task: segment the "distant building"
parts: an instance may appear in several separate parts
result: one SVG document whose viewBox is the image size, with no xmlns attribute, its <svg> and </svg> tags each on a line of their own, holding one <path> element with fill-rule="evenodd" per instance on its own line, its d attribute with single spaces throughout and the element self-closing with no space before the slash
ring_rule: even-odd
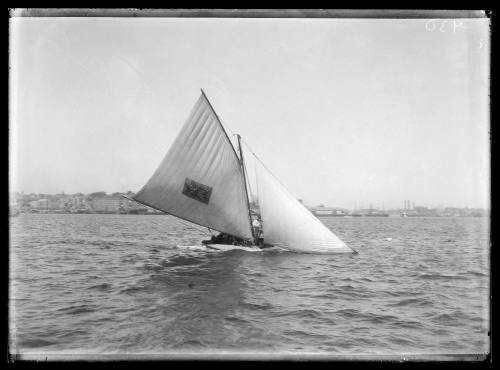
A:
<svg viewBox="0 0 500 370">
<path fill-rule="evenodd" d="M 62 210 L 69 209 L 72 205 L 72 197 L 63 193 L 63 194 L 56 195 L 54 201 L 54 206 Z"/>
<path fill-rule="evenodd" d="M 50 204 L 48 199 L 37 199 L 39 200 L 30 201 L 29 204 L 31 208 L 38 210 L 48 210 Z"/>
<path fill-rule="evenodd" d="M 114 196 L 105 196 L 101 197 L 97 197 L 92 199 L 90 204 L 93 211 L 100 213 L 118 213 L 123 201 L 120 197 Z"/>
<path fill-rule="evenodd" d="M 83 193 L 79 193 L 72 195 L 70 200 L 72 208 L 79 209 L 87 208 L 88 205 L 87 204 L 86 198 Z"/>
<path fill-rule="evenodd" d="M 141 214 L 148 213 L 151 209 L 148 207 L 141 204 L 137 202 L 126 199 L 125 200 L 127 201 L 123 203 L 122 210 L 123 213 L 136 214 Z"/>
<path fill-rule="evenodd" d="M 313 207 L 311 210 L 312 213 L 317 216 L 342 216 L 347 215 L 347 214 L 346 210 L 340 208 L 330 207 L 326 207 L 323 205 L 319 205 L 321 206 Z"/>
<path fill-rule="evenodd" d="M 64 207 L 62 205 L 61 203 L 61 199 L 58 197 L 54 197 L 49 199 L 48 200 L 48 208 L 52 210 L 58 210 Z"/>
</svg>

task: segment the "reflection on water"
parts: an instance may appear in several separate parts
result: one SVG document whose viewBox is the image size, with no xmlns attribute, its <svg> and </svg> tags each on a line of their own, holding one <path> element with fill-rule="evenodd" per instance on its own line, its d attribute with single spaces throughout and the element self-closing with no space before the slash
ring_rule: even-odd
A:
<svg viewBox="0 0 500 370">
<path fill-rule="evenodd" d="M 342 354 L 483 353 L 489 351 L 488 320 L 489 264 L 487 219 L 330 218 L 322 220 L 347 243 L 358 251 L 359 255 L 316 255 L 267 250 L 259 254 L 238 250 L 223 252 L 204 249 L 199 242 L 208 235 L 204 229 L 186 225 L 169 216 L 23 214 L 11 220 L 10 273 L 10 336 L 12 352 L 161 353 L 184 351 L 282 351 Z"/>
</svg>

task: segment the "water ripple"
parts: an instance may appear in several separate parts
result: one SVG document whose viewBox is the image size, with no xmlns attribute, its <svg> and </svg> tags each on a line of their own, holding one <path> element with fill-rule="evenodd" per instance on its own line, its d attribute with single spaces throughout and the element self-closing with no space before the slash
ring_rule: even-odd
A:
<svg viewBox="0 0 500 370">
<path fill-rule="evenodd" d="M 390 353 L 487 353 L 489 346 L 489 240 L 487 219 L 326 218 L 321 220 L 360 253 L 354 256 L 331 256 L 293 253 L 274 249 L 260 253 L 210 251 L 199 243 L 207 234 L 203 228 L 188 227 L 169 216 L 23 214 L 11 220 L 9 312 L 12 347 L 18 353 L 34 349 L 96 353 L 125 353 L 216 350 L 231 350 L 313 352 L 352 354 Z"/>
</svg>

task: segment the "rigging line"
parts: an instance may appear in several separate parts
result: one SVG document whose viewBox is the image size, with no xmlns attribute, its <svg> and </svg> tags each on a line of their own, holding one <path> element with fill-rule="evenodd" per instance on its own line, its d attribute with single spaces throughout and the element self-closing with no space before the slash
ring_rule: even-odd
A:
<svg viewBox="0 0 500 370">
<path fill-rule="evenodd" d="M 254 197 L 252 193 L 252 189 L 250 180 L 248 172 L 246 163 L 243 163 L 243 170 L 245 171 L 246 175 L 245 177 L 247 182 L 248 188 L 249 197 L 253 198 L 252 199 L 252 202 L 254 202 Z"/>
<path fill-rule="evenodd" d="M 290 191 L 277 177 L 252 150 L 249 145 L 245 140 L 242 140 L 245 145 L 246 145 L 248 149 L 252 154 L 262 165 L 274 178 L 286 191 L 285 194 L 288 193 L 287 195 L 291 198 L 295 200 L 297 200 Z M 304 209 L 308 209 L 304 205 L 297 201 Z"/>
<path fill-rule="evenodd" d="M 237 136 L 227 123 L 224 119 L 223 121 L 219 116 L 219 119 L 221 123 L 221 126 L 223 123 L 223 127 L 228 130 L 233 138 L 234 141 Z"/>
<path fill-rule="evenodd" d="M 174 216 L 177 220 L 177 221 L 190 228 L 197 230 L 197 229 L 193 227 L 194 226 L 185 222 L 190 222 L 194 224 L 203 228 L 208 228 L 207 226 L 201 225 L 194 222 L 185 220 L 181 218 L 181 217 L 168 212 L 164 211 L 153 206 L 137 200 L 132 197 L 128 197 L 122 194 L 121 196 L 127 199 L 132 201 L 143 205 L 149 208 L 162 212 L 163 213 L 161 214 Z"/>
<path fill-rule="evenodd" d="M 175 216 L 178 222 L 179 222 L 185 226 L 196 230 L 196 228 L 192 227 L 194 226 L 187 223 L 187 222 L 181 219 L 176 216 Z M 210 228 L 206 227 L 208 230 L 210 235 L 213 235 L 210 230 Z M 205 227 L 204 227 L 199 231 L 205 231 Z M 201 226 L 200 224 L 199 226 Z"/>
<path fill-rule="evenodd" d="M 262 165 L 285 189 L 289 190 L 286 187 L 277 177 L 264 163 L 253 151 L 250 147 L 248 143 L 244 140 L 242 140 L 252 154 Z"/>
<path fill-rule="evenodd" d="M 248 196 L 252 198 L 252 201 L 254 201 L 254 198 L 252 192 L 251 183 L 247 168 L 248 167 L 246 162 L 249 162 L 247 161 L 243 161 L 243 170 L 245 174 L 245 180 L 247 184 L 248 188 L 248 193 L 247 191 Z M 242 140 L 241 136 L 240 135 L 240 140 Z M 241 151 L 243 151 L 243 148 L 241 148 Z"/>
<path fill-rule="evenodd" d="M 222 123 L 220 118 L 213 107 L 208 99 L 208 98 L 203 90 L 204 89 L 201 89 L 202 95 L 209 106 L 211 110 L 215 116 L 227 139 L 231 145 L 233 151 L 236 158 L 239 159 L 239 158 L 234 147 L 234 145 L 231 141 L 227 133 L 223 124 Z"/>
<path fill-rule="evenodd" d="M 237 136 L 227 123 L 226 121 L 219 117 L 218 117 L 220 121 L 224 128 L 228 130 L 232 135 L 233 137 L 237 137 Z M 246 170 L 246 166 L 244 163 L 243 170 L 244 171 L 245 171 L 247 175 L 246 178 L 246 183 L 247 183 L 250 195 L 252 197 L 252 201 L 254 201 L 252 194 L 252 190 L 250 184 L 250 180 L 248 176 L 248 171 Z"/>
<path fill-rule="evenodd" d="M 236 135 L 231 129 L 225 120 L 222 120 L 219 116 L 220 121 L 224 124 L 224 127 L 230 131 L 233 136 L 237 136 Z"/>
<path fill-rule="evenodd" d="M 255 202 L 255 194 L 253 192 L 251 184 L 249 177 L 248 170 L 246 170 L 246 172 L 247 176 L 246 176 L 248 184 L 248 188 L 251 199 L 252 197 L 252 202 Z M 246 165 L 245 166 L 246 168 Z"/>
<path fill-rule="evenodd" d="M 176 219 L 176 221 L 191 229 L 192 229 L 199 230 L 195 228 L 194 229 L 193 225 L 189 224 L 184 220 L 178 217 L 173 215 Z M 212 235 L 213 235 L 210 230 L 210 228 L 206 227 L 209 230 L 209 234 Z M 200 233 L 202 230 L 205 231 L 205 227 L 203 227 L 200 231 L 199 229 Z M 167 212 L 166 215 L 169 215 Z M 200 226 L 202 225 L 197 225 Z"/>
<path fill-rule="evenodd" d="M 246 198 L 248 213 L 250 230 L 255 244 L 255 235 L 254 230 L 252 226 L 252 221 L 250 205 L 246 180 L 246 174 L 244 162 L 243 149 L 241 145 L 241 136 L 237 134 L 238 142 L 238 147 L 240 154 L 240 163 L 243 174 L 243 178 L 245 194 Z"/>
<path fill-rule="evenodd" d="M 256 178 L 256 184 L 257 190 L 256 188 L 257 196 L 257 200 L 259 212 L 260 214 L 260 200 L 259 193 L 260 195 L 259 186 L 259 182 L 257 166 L 257 162 L 254 160 L 253 162 L 254 166 L 254 170 Z"/>
</svg>

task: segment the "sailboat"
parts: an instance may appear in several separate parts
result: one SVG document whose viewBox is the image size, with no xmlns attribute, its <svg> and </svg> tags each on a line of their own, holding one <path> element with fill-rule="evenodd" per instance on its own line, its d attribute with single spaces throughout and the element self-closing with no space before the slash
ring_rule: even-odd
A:
<svg viewBox="0 0 500 370">
<path fill-rule="evenodd" d="M 249 200 L 245 164 L 241 142 L 241 137 L 237 135 L 239 156 L 218 116 L 202 88 L 201 93 L 188 118 L 159 166 L 149 180 L 137 194 L 130 198 L 136 202 L 198 225 L 232 236 L 255 249 L 270 246 L 297 252 L 322 253 L 357 253 L 342 241 L 306 208 L 264 167 L 260 168 L 257 178 L 258 198 L 262 223 L 262 238 L 259 239 L 252 225 L 252 213 Z M 205 243 L 209 248 L 226 249 L 227 245 Z"/>
</svg>

